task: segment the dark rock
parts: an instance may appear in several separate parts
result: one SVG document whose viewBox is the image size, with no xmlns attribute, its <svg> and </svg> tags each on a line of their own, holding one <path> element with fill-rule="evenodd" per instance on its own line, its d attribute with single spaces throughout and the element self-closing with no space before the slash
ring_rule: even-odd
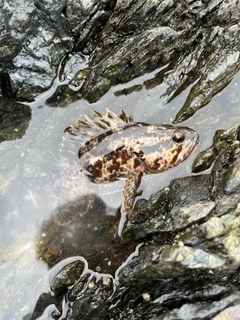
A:
<svg viewBox="0 0 240 320">
<path fill-rule="evenodd" d="M 239 149 L 237 149 L 237 156 L 235 157 L 235 161 L 230 165 L 226 174 L 226 175 L 224 183 L 224 190 L 226 194 L 239 193 L 240 189 L 240 162 Z"/>
<path fill-rule="evenodd" d="M 150 234 L 162 234 L 166 232 L 177 232 L 191 226 L 196 223 L 205 219 L 211 212 L 215 206 L 215 202 L 210 200 L 210 191 L 209 186 L 211 182 L 210 176 L 206 175 L 201 176 L 188 177 L 171 181 L 173 182 L 168 187 L 153 195 L 150 198 L 141 208 L 134 210 L 125 224 L 122 233 L 122 242 L 124 243 L 134 239 L 140 239 L 145 237 Z"/>
<path fill-rule="evenodd" d="M 239 69 L 239 45 L 237 41 L 239 34 L 237 23 L 239 16 L 239 10 L 235 10 L 237 5 L 235 1 L 228 5 L 222 0 L 212 4 L 200 2 L 190 5 L 178 5 L 177 1 L 165 2 L 149 2 L 141 3 L 137 1 L 132 1 L 128 5 L 118 2 L 108 22 L 102 32 L 100 43 L 89 64 L 93 69 L 81 90 L 82 96 L 91 102 L 98 100 L 111 86 L 120 83 L 124 83 L 145 73 L 169 64 L 162 76 L 162 81 L 167 86 L 166 93 L 166 102 L 170 101 L 191 84 L 198 80 L 194 85 L 185 103 L 175 119 L 175 123 L 183 121 L 211 100 L 213 96 L 228 84 Z M 229 11 L 228 19 L 224 20 L 225 5 Z M 178 64 L 174 63 L 178 57 Z"/>
<path fill-rule="evenodd" d="M 151 246 L 147 246 L 140 250 L 139 260 L 139 264 L 135 265 L 131 272 L 127 272 L 131 279 L 126 280 L 126 273 L 124 269 L 121 271 L 120 276 L 121 281 L 128 282 L 128 286 L 133 281 L 137 281 L 143 279 L 147 282 L 151 279 L 159 279 L 159 281 L 164 279 L 175 278 L 187 270 L 201 269 L 202 270 L 217 269 L 221 269 L 224 265 L 226 261 L 225 259 L 216 255 L 197 248 L 192 248 L 179 242 L 179 244 L 174 246 L 170 245 Z M 126 268 L 128 269 L 131 263 Z"/>
<path fill-rule="evenodd" d="M 64 58 L 69 59 L 68 54 L 81 54 L 90 55 L 87 66 L 79 65 L 77 75 L 71 75 L 71 84 L 62 87 L 61 94 L 65 97 L 70 96 L 64 101 L 65 105 L 81 97 L 91 102 L 97 101 L 113 86 L 120 83 L 125 83 L 137 77 L 161 67 L 161 72 L 144 84 L 148 90 L 158 85 L 164 85 L 165 91 L 162 96 L 166 103 L 172 100 L 190 85 L 194 84 L 185 102 L 173 122 L 181 122 L 188 118 L 196 111 L 208 103 L 212 97 L 225 87 L 239 70 L 239 32 L 238 23 L 240 15 L 237 0 L 228 2 L 222 0 L 209 2 L 199 1 L 180 5 L 177 1 L 144 1 L 131 1 L 127 3 L 113 0 L 89 1 L 89 2 L 69 0 L 58 2 L 54 1 L 16 2 L 14 6 L 5 6 L 1 20 L 0 39 L 3 60 L 1 65 L 2 71 L 10 75 L 13 90 L 18 100 L 32 101 L 39 93 L 49 88 L 57 73 L 57 67 Z M 16 8 L 21 6 L 21 14 Z"/>
<path fill-rule="evenodd" d="M 51 313 L 52 319 L 59 319 L 60 313 L 61 312 L 57 309 L 60 308 L 61 309 L 60 305 L 61 301 L 59 298 L 54 296 L 49 292 L 50 293 L 43 293 L 39 298 L 36 304 L 36 306 L 32 315 L 30 317 L 30 315 L 23 318 L 23 320 L 33 320 L 39 318 L 48 308 L 49 313 Z"/>
<path fill-rule="evenodd" d="M 90 269 L 96 270 L 100 269 L 102 273 L 114 274 L 119 265 L 119 261 L 124 261 L 132 251 L 135 246 L 134 242 L 125 248 L 120 245 L 117 236 L 117 224 L 119 220 L 118 216 L 109 215 L 110 211 L 101 199 L 94 195 L 89 194 L 78 198 L 61 206 L 56 208 L 49 220 L 44 222 L 40 232 L 40 236 L 36 239 L 36 244 L 39 258 L 47 263 L 48 266 L 53 267 L 59 262 L 69 257 L 76 256 L 82 256 L 86 258 Z"/>
<path fill-rule="evenodd" d="M 240 302 L 238 287 L 239 282 L 240 242 L 240 211 L 239 178 L 239 150 L 235 141 L 237 131 L 231 130 L 235 133 L 225 140 L 226 145 L 218 155 L 210 175 L 201 175 L 177 179 L 171 182 L 169 186 L 152 195 L 148 201 L 141 200 L 137 203 L 133 212 L 127 220 L 123 228 L 122 237 L 122 243 L 127 243 L 124 247 L 116 246 L 121 252 L 125 246 L 130 249 L 133 240 L 140 239 L 141 243 L 123 265 L 117 269 L 114 277 L 108 274 L 98 273 L 102 270 L 96 267 L 97 272 L 85 268 L 79 279 L 76 273 L 69 283 L 69 278 L 64 269 L 60 272 L 55 291 L 61 293 L 72 283 L 67 293 L 69 307 L 66 313 L 66 319 L 109 319 L 165 319 L 208 319 L 212 318 L 221 319 L 226 315 L 235 316 Z M 59 222 L 65 227 L 70 223 L 63 214 L 68 207 L 63 207 L 55 217 L 54 223 Z M 79 210 L 83 210 L 84 206 L 75 204 L 71 207 L 78 207 L 77 211 L 70 210 L 72 216 L 66 215 L 71 221 Z M 42 251 L 46 247 L 50 248 L 51 242 L 46 242 L 40 247 Z M 95 198 L 97 211 L 99 202 Z M 89 246 L 88 250 L 92 252 Z"/>
<path fill-rule="evenodd" d="M 56 295 L 60 295 L 66 292 L 68 288 L 72 286 L 80 277 L 85 267 L 85 266 L 84 262 L 80 260 L 76 260 L 76 261 L 70 263 L 61 268 L 61 270 L 55 275 L 51 281 L 51 289 L 54 293 Z"/>
<path fill-rule="evenodd" d="M 217 301 L 204 301 L 192 303 L 187 303 L 179 308 L 174 309 L 167 313 L 159 319 L 170 320 L 176 319 L 183 320 L 190 318 L 193 319 L 220 319 L 221 312 L 219 316 L 213 317 L 221 311 L 226 308 L 225 314 L 231 314 L 228 307 L 239 303 L 240 302 L 239 298 L 237 294 L 234 294 L 221 299 L 221 304 Z M 221 319 L 226 319 L 225 317 Z M 233 318 L 228 318 L 231 319 Z"/>
<path fill-rule="evenodd" d="M 9 75 L 10 74 L 5 73 L 1 73 L 0 75 L 0 79 L 1 95 L 4 99 L 9 99 L 14 98 L 15 94 L 12 89 L 11 81 Z"/>
<path fill-rule="evenodd" d="M 13 140 L 22 138 L 25 133 L 31 119 L 31 110 L 29 106 L 18 103 L 13 100 L 1 100 L 0 107 L 0 142 L 7 140 Z"/>
<path fill-rule="evenodd" d="M 107 300 L 112 296 L 113 292 L 113 286 L 112 279 L 108 277 L 103 278 L 99 275 L 97 280 L 94 276 L 88 276 L 87 280 L 81 288 L 81 290 L 77 283 L 78 289 L 78 293 L 77 297 L 73 303 L 67 314 L 67 319 L 72 320 L 81 318 L 82 319 L 108 319 L 108 305 Z M 71 291 L 76 290 L 75 285 L 70 292 L 70 298 L 71 296 Z"/>
<path fill-rule="evenodd" d="M 206 150 L 199 153 L 195 159 L 192 166 L 192 172 L 196 173 L 199 172 L 203 171 L 211 167 L 211 166 L 216 158 L 220 153 L 221 152 L 223 153 L 226 148 L 230 146 L 235 147 L 233 146 L 239 144 L 239 135 L 240 127 L 236 128 L 232 128 L 228 130 L 217 130 L 214 136 L 212 146 Z"/>
<path fill-rule="evenodd" d="M 85 54 L 90 54 L 96 47 L 102 31 L 104 28 L 115 6 L 116 0 L 106 0 L 100 1 L 96 0 L 87 3 L 81 2 L 71 1 L 67 2 L 67 6 L 66 10 L 67 16 L 67 20 L 71 29 L 71 30 L 75 37 L 78 37 L 74 50 L 79 51 Z"/>
<path fill-rule="evenodd" d="M 73 48 L 73 39 L 70 37 L 63 21 L 64 17 L 62 13 L 64 7 L 65 1 L 55 3 L 50 5 L 49 2 L 28 1 L 26 2 L 15 2 L 15 6 L 6 6 L 3 12 L 5 19 L 2 19 L 2 24 L 7 33 L 0 38 L 3 58 L 1 68 L 5 73 L 9 74 L 11 81 L 13 90 L 18 100 L 31 101 L 40 93 L 49 88 L 56 75 L 57 66 L 65 54 Z M 17 10 L 19 5 L 22 10 Z"/>
</svg>

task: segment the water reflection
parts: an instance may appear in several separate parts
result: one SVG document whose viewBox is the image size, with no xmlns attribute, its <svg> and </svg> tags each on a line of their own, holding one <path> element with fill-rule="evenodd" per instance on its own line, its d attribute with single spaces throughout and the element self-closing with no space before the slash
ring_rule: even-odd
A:
<svg viewBox="0 0 240 320">
<path fill-rule="evenodd" d="M 75 167 L 72 163 L 61 161 L 59 151 L 62 140 L 64 129 L 92 108 L 102 113 L 107 105 L 117 114 L 122 107 L 128 114 L 133 114 L 135 121 L 142 121 L 152 123 L 171 123 L 183 103 L 191 88 L 187 88 L 185 92 L 165 107 L 162 103 L 163 99 L 158 97 L 163 93 L 157 86 L 148 91 L 144 81 L 154 78 L 154 72 L 127 84 L 130 86 L 142 83 L 142 89 L 131 93 L 125 92 L 126 85 L 119 85 L 111 89 L 103 99 L 92 107 L 82 99 L 64 109 L 58 109 L 49 108 L 44 104 L 47 97 L 51 92 L 41 96 L 38 101 L 31 105 L 32 117 L 30 124 L 23 138 L 15 141 L 5 141 L 1 143 L 0 166 L 1 183 L 0 188 L 0 213 L 2 226 L 1 233 L 0 255 L 1 259 L 0 270 L 2 277 L 1 291 L 2 303 L 0 316 L 4 319 L 21 319 L 23 315 L 32 311 L 41 292 L 49 292 L 49 267 L 61 260 L 72 255 L 83 255 L 88 259 L 92 269 L 100 267 L 102 271 L 110 272 L 125 259 L 124 252 L 125 248 L 118 245 L 117 234 L 118 220 L 121 214 L 116 209 L 121 203 L 123 185 L 122 181 L 110 183 L 104 187 L 87 184 L 75 173 L 79 171 L 79 166 Z M 200 143 L 197 152 L 204 150 L 212 144 L 212 139 L 217 129 L 228 129 L 239 124 L 240 115 L 237 91 L 240 77 L 239 73 L 230 85 L 213 99 L 205 108 L 198 111 L 196 115 L 183 124 L 200 132 Z M 142 197 L 148 199 L 151 194 L 168 185 L 172 179 L 185 176 L 190 174 L 193 160 L 197 153 L 195 153 L 181 165 L 162 174 L 144 177 L 141 187 L 143 191 Z M 37 236 L 37 254 L 43 258 L 39 262 L 36 258 L 35 240 Z M 78 212 L 89 212 L 85 217 Z M 119 192 L 113 195 L 111 191 L 119 189 Z M 119 96 L 113 95 L 116 91 L 120 91 Z M 96 250 L 92 246 L 95 240 Z M 45 312 L 50 312 L 50 306 Z M 108 264 L 111 256 L 111 265 Z M 95 194 L 89 193 L 91 189 Z M 78 160 L 74 154 L 74 159 Z"/>
<path fill-rule="evenodd" d="M 38 232 L 35 243 L 37 255 L 37 260 L 45 263 L 51 269 L 52 278 L 61 270 L 60 265 L 64 268 L 71 260 L 75 261 L 75 256 L 81 256 L 86 259 L 80 259 L 85 262 L 89 278 L 89 271 L 91 274 L 91 278 L 97 276 L 88 269 L 101 273 L 100 279 L 105 274 L 111 277 L 121 265 L 131 254 L 135 249 L 136 243 L 126 246 L 120 245 L 117 230 L 121 211 L 108 207 L 101 198 L 93 194 L 88 194 L 65 203 L 55 208 L 49 216 L 49 218 L 43 221 Z M 42 293 L 36 301 L 36 305 L 33 312 L 23 317 L 24 320 L 31 319 L 35 319 L 40 316 L 50 318 L 54 315 L 57 317 L 62 313 L 62 302 L 63 296 L 61 292 L 56 296 L 53 297 L 49 290 L 52 283 L 52 279 L 50 279 L 49 288 Z M 56 272 L 54 265 L 58 268 Z"/>
<path fill-rule="evenodd" d="M 51 268 L 63 259 L 73 256 L 82 256 L 87 259 L 90 269 L 113 274 L 119 266 L 127 257 L 130 254 L 134 244 L 129 248 L 125 248 L 119 244 L 119 240 L 117 234 L 117 229 L 120 216 L 120 212 L 106 206 L 102 199 L 93 194 L 88 194 L 66 203 L 54 209 L 49 219 L 45 220 L 42 225 L 36 243 L 38 259 L 42 260 Z"/>
</svg>

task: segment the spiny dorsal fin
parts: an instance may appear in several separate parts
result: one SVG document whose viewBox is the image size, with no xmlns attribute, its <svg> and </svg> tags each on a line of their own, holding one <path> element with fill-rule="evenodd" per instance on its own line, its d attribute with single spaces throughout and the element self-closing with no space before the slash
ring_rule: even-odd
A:
<svg viewBox="0 0 240 320">
<path fill-rule="evenodd" d="M 126 123 L 130 123 L 133 122 L 133 118 L 132 115 L 128 116 L 130 117 L 126 116 L 125 112 L 121 109 L 120 108 L 120 113 L 119 117 Z"/>
<path fill-rule="evenodd" d="M 120 115 L 118 116 L 106 107 L 106 114 L 105 116 L 98 112 L 93 110 L 92 109 L 93 117 L 84 113 L 85 121 L 77 120 L 77 126 L 71 126 L 66 128 L 64 132 L 71 135 L 69 139 L 76 142 L 81 145 L 84 145 L 88 141 L 94 137 L 109 130 L 125 126 L 127 124 L 133 122 L 133 115 L 127 116 L 123 110 L 120 110 Z"/>
</svg>

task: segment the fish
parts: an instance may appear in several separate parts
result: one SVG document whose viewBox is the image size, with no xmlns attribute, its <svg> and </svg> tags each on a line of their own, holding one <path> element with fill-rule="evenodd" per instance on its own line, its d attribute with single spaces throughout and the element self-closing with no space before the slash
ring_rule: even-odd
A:
<svg viewBox="0 0 240 320">
<path fill-rule="evenodd" d="M 78 152 L 79 164 L 81 170 L 93 183 L 100 184 L 108 183 L 122 178 L 126 179 L 124 185 L 122 207 L 123 215 L 127 216 L 131 213 L 139 186 L 144 175 L 161 173 L 177 165 L 187 159 L 198 144 L 199 140 L 199 136 L 197 132 L 189 128 L 169 125 L 160 125 L 141 122 L 134 122 L 132 115 L 128 116 L 122 109 L 118 116 L 106 107 L 106 116 L 92 109 L 92 116 L 84 114 L 85 120 L 76 120 L 77 125 L 71 125 L 65 129 L 65 132 L 71 140 L 78 144 L 79 148 Z"/>
</svg>

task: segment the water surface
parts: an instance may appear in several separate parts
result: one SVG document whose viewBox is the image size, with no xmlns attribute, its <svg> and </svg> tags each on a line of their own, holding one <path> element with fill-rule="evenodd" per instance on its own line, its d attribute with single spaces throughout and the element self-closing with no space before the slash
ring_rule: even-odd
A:
<svg viewBox="0 0 240 320">
<path fill-rule="evenodd" d="M 36 239 L 43 235 L 44 223 L 53 217 L 54 210 L 77 197 L 95 193 L 96 197 L 105 203 L 106 215 L 112 216 L 116 215 L 121 204 L 123 181 L 115 182 L 105 189 L 98 185 L 94 185 L 84 178 L 80 181 L 77 174 L 74 187 L 68 187 L 66 181 L 67 177 L 64 166 L 71 164 L 70 171 L 77 168 L 77 155 L 73 153 L 68 153 L 66 164 L 63 160 L 66 155 L 60 152 L 64 128 L 74 123 L 76 118 L 83 119 L 83 113 L 90 113 L 90 108 L 104 114 L 106 106 L 118 115 L 121 107 L 127 115 L 132 114 L 135 121 L 157 124 L 171 124 L 184 102 L 191 87 L 188 88 L 170 103 L 165 104 L 164 89 L 164 84 L 156 86 L 151 89 L 146 88 L 145 81 L 153 78 L 159 69 L 132 81 L 128 84 L 115 86 L 97 103 L 91 104 L 83 100 L 76 101 L 65 108 L 53 108 L 45 102 L 51 96 L 58 85 L 56 80 L 51 89 L 38 97 L 34 103 L 29 104 L 32 110 L 32 119 L 24 137 L 14 141 L 6 141 L 0 144 L 0 174 L 2 178 L 2 185 L 0 191 L 0 213 L 1 219 L 0 240 L 0 271 L 2 279 L 0 289 L 1 300 L 0 315 L 1 319 L 21 319 L 27 314 L 31 313 L 40 294 L 49 291 L 49 266 L 38 257 L 36 247 Z M 191 175 L 191 165 L 196 155 L 210 146 L 216 130 L 221 129 L 227 129 L 239 125 L 240 115 L 239 96 L 240 74 L 237 74 L 233 80 L 225 89 L 212 99 L 210 103 L 198 111 L 190 119 L 178 125 L 188 126 L 200 133 L 200 143 L 198 147 L 189 158 L 178 166 L 161 174 L 144 177 L 141 187 L 143 191 L 141 197 L 148 198 L 151 194 L 168 185 L 172 179 Z M 133 86 L 138 86 L 139 90 L 126 95 L 118 93 Z M 99 222 L 97 213 L 94 217 Z M 120 266 L 123 261 L 118 261 Z M 96 237 L 96 243 L 100 240 Z"/>
</svg>

